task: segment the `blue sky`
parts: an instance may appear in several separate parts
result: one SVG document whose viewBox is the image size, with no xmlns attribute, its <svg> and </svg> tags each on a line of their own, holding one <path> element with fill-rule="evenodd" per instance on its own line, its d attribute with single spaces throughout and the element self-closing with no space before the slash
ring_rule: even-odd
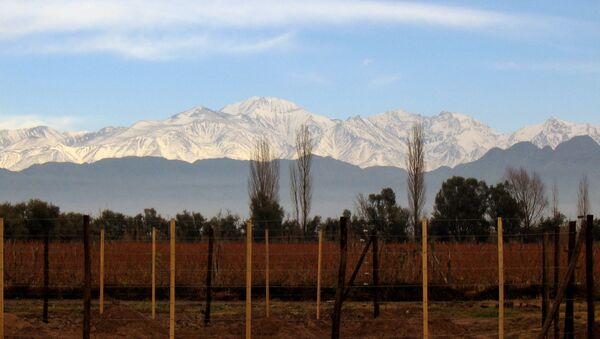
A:
<svg viewBox="0 0 600 339">
<path fill-rule="evenodd" d="M 468 114 L 501 131 L 511 131 L 528 124 L 541 122 L 551 116 L 573 121 L 600 124 L 600 1 L 479 1 L 421 2 L 334 0 L 172 1 L 42 1 L 0 0 L 0 128 L 14 128 L 45 124 L 64 130 L 92 130 L 108 125 L 128 125 L 140 119 L 162 119 L 198 104 L 215 109 L 251 96 L 274 96 L 291 100 L 316 113 L 342 119 L 356 115 L 368 115 L 395 108 L 425 115 L 434 115 L 446 110 Z"/>
</svg>

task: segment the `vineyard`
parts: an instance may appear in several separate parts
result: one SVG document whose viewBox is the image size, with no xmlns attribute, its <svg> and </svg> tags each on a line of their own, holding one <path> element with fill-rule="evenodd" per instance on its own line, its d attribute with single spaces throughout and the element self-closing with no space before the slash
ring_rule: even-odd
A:
<svg viewBox="0 0 600 339">
<path fill-rule="evenodd" d="M 302 237 L 270 237 L 267 242 L 264 236 L 254 235 L 251 260 L 252 316 L 252 333 L 254 337 L 299 337 L 316 338 L 329 336 L 338 284 L 341 250 L 339 239 L 307 240 Z M 85 288 L 84 245 L 81 239 L 48 241 L 48 265 L 45 271 L 44 241 L 40 239 L 21 239 L 15 235 L 4 241 L 4 287 L 7 335 L 15 337 L 79 337 L 81 333 L 82 296 Z M 92 306 L 92 336 L 103 337 L 111 333 L 121 333 L 122 337 L 165 337 L 170 329 L 171 245 L 169 238 L 162 237 L 155 242 L 155 263 L 156 318 L 151 317 L 153 245 L 151 233 L 139 240 L 111 239 L 101 240 L 99 234 L 94 234 L 89 245 Z M 351 281 L 341 315 L 341 337 L 421 337 L 423 306 L 423 249 L 420 242 L 400 242 L 393 237 L 381 236 L 378 241 L 377 267 L 378 283 L 374 284 L 374 256 L 365 252 L 367 237 L 352 233 L 347 242 L 345 281 Z M 175 323 L 177 337 L 243 337 L 247 303 L 247 239 L 213 238 L 211 288 L 207 290 L 207 275 L 209 271 L 209 241 L 177 236 L 174 243 Z M 443 241 L 433 236 L 428 238 L 427 267 L 430 337 L 498 336 L 498 238 L 493 236 L 481 241 Z M 544 269 L 542 234 L 537 234 L 523 241 L 523 236 L 503 236 L 503 264 L 506 313 L 506 336 L 530 337 L 540 332 Z M 585 329 L 585 310 L 586 264 L 584 256 L 579 256 L 574 275 L 574 333 L 584 334 Z M 558 273 L 562 277 L 568 268 L 568 229 L 560 228 Z M 374 289 L 378 291 L 380 314 L 374 319 L 371 302 Z M 212 294 L 212 319 L 205 325 L 207 293 Z M 45 297 L 49 300 L 48 324 L 42 320 L 42 301 Z M 554 263 L 547 266 L 547 277 L 554 276 Z M 593 272 L 596 282 L 600 277 L 600 268 L 597 264 Z M 99 298 L 102 291 L 104 312 L 100 314 Z M 600 258 L 600 248 L 593 249 L 593 258 Z M 320 320 L 314 316 L 318 306 L 321 314 Z M 322 265 L 319 273 L 319 246 Z M 317 307 L 317 292 L 322 300 Z"/>
<path fill-rule="evenodd" d="M 497 262 L 497 245 L 489 243 L 433 243 L 430 248 L 429 265 L 429 275 L 430 287 L 440 286 L 450 290 L 476 296 L 480 292 L 497 288 L 498 281 Z M 105 244 L 105 289 L 150 289 L 151 273 L 151 242 L 110 241 Z M 270 282 L 273 287 L 314 290 L 316 286 L 318 244 L 314 242 L 297 242 L 270 243 Z M 24 288 L 39 292 L 43 286 L 43 241 L 6 241 L 5 246 L 5 293 L 25 293 Z M 381 246 L 380 271 L 380 284 L 389 287 L 410 287 L 421 283 L 421 253 L 419 244 L 409 243 L 388 243 Z M 507 243 L 505 247 L 505 277 L 508 288 L 537 290 L 541 282 L 542 268 L 541 243 Z M 57 293 L 80 289 L 83 284 L 83 245 L 79 242 L 51 242 L 49 247 L 50 285 Z M 176 247 L 176 280 L 178 288 L 197 289 L 199 294 L 191 299 L 201 297 L 206 278 L 207 266 L 207 242 L 177 242 Z M 245 287 L 245 243 L 216 240 L 214 288 L 234 291 Z M 323 245 L 322 287 L 334 289 L 336 285 L 339 248 L 335 242 L 327 241 Z M 169 287 L 169 243 L 160 241 L 157 245 L 157 268 L 156 283 L 159 288 Z M 253 252 L 253 281 L 256 286 L 264 286 L 265 258 L 264 243 L 256 243 Z M 365 244 L 360 241 L 351 241 L 348 247 L 348 263 L 356 263 Z M 361 266 L 358 283 L 361 287 L 370 283 L 370 265 Z M 97 241 L 92 248 L 92 268 L 99 268 L 99 245 Z M 584 284 L 584 261 L 582 257 L 576 276 L 576 285 Z M 99 269 L 92 269 L 92 284 L 97 288 L 99 281 Z M 560 267 L 564 270 L 568 259 L 563 254 Z M 600 266 L 596 265 L 594 273 L 596 279 L 600 279 Z M 594 256 L 600 259 L 600 248 L 595 248 Z M 307 298 L 312 298 L 313 293 L 307 293 Z M 566 254 L 566 242 L 562 250 Z"/>
</svg>

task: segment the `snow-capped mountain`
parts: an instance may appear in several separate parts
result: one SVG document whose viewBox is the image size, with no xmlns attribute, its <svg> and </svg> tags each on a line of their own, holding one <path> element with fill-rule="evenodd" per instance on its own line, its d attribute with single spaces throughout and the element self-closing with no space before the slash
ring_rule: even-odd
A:
<svg viewBox="0 0 600 339">
<path fill-rule="evenodd" d="M 507 148 L 518 142 L 529 141 L 540 147 L 547 146 L 555 147 L 560 143 L 578 135 L 588 135 L 600 143 L 600 126 L 572 123 L 553 118 L 540 125 L 529 126 L 509 134 L 500 133 L 468 116 L 456 113 L 443 112 L 436 116 L 427 117 L 396 110 L 389 111 L 368 117 L 357 116 L 342 121 L 314 114 L 291 102 L 276 98 L 253 97 L 245 101 L 228 105 L 219 110 L 197 107 L 160 121 L 140 121 L 129 127 L 109 127 L 93 132 L 60 132 L 47 127 L 0 131 L 0 167 L 12 170 L 20 170 L 35 164 L 54 162 L 92 163 L 101 159 L 131 156 L 155 156 L 192 162 L 196 160 L 224 157 L 241 160 L 249 159 L 255 142 L 265 137 L 271 144 L 276 154 L 282 158 L 293 158 L 293 148 L 296 130 L 303 124 L 307 124 L 314 138 L 315 154 L 330 157 L 363 167 L 378 166 L 404 167 L 406 142 L 409 131 L 415 122 L 422 121 L 425 129 L 428 171 L 443 166 L 453 166 L 479 159 L 484 153 L 493 147 Z"/>
</svg>

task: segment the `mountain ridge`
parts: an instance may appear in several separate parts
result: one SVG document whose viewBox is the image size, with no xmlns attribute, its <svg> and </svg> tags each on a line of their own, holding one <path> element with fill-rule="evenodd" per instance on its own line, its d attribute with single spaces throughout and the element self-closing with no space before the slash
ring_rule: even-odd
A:
<svg viewBox="0 0 600 339">
<path fill-rule="evenodd" d="M 56 204 L 65 210 L 92 213 L 97 213 L 98 209 L 107 208 L 128 213 L 137 213 L 148 207 L 155 207 L 160 212 L 172 215 L 184 209 L 196 210 L 209 215 L 228 210 L 245 216 L 248 210 L 247 182 L 248 172 L 248 161 L 223 158 L 217 159 L 198 160 L 192 163 L 179 160 L 167 160 L 161 157 L 128 157 L 104 159 L 91 164 L 55 163 L 38 164 L 17 172 L 0 169 L 0 201 L 18 202 L 34 198 L 39 198 Z M 518 167 L 523 166 L 529 171 L 536 171 L 545 183 L 548 195 L 553 182 L 557 182 L 561 210 L 568 215 L 575 217 L 578 185 L 581 175 L 586 174 L 589 180 L 591 194 L 600 191 L 600 145 L 590 138 L 586 136 L 572 138 L 555 149 L 548 147 L 540 148 L 528 142 L 517 144 L 505 150 L 493 148 L 478 160 L 451 168 L 441 167 L 426 173 L 426 211 L 431 212 L 435 196 L 443 181 L 454 175 L 477 178 L 493 185 L 502 180 L 508 165 Z M 378 192 L 384 187 L 392 187 L 396 193 L 397 201 L 406 207 L 406 171 L 395 167 L 375 167 L 363 168 L 331 158 L 316 157 L 313 165 L 314 185 L 312 215 L 339 216 L 343 209 L 352 209 L 357 193 L 367 194 Z M 289 177 L 286 169 L 290 160 L 282 160 L 281 165 L 280 199 L 286 210 L 290 212 Z M 597 210 L 600 206 L 597 199 L 591 196 L 591 211 Z M 576 148 L 581 152 L 571 152 Z"/>
<path fill-rule="evenodd" d="M 409 130 L 415 122 L 422 121 L 425 131 L 428 169 L 432 170 L 444 166 L 452 167 L 477 160 L 494 147 L 505 149 L 521 141 L 529 141 L 539 147 L 549 146 L 553 148 L 577 135 L 588 135 L 600 143 L 600 126 L 573 123 L 551 117 L 543 123 L 524 127 L 511 133 L 501 133 L 467 115 L 445 111 L 430 117 L 414 114 L 399 109 L 389 110 L 366 117 L 356 116 L 341 120 L 315 114 L 290 101 L 271 97 L 252 97 L 246 100 L 227 105 L 218 110 L 198 106 L 171 116 L 163 120 L 141 120 L 128 127 L 106 127 L 92 132 L 61 132 L 45 126 L 14 130 L 0 130 L 0 168 L 20 170 L 36 164 L 54 161 L 80 163 L 90 163 L 103 159 L 130 156 L 155 156 L 192 162 L 196 160 L 226 157 L 231 159 L 248 160 L 256 140 L 264 138 L 270 142 L 277 157 L 291 160 L 294 156 L 295 131 L 303 124 L 307 124 L 314 138 L 314 154 L 321 156 L 327 156 L 362 167 L 385 166 L 404 167 L 406 142 Z"/>
</svg>

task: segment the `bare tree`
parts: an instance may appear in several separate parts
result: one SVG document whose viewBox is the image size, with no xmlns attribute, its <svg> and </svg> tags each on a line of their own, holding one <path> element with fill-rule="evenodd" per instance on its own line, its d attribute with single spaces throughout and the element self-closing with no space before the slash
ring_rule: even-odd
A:
<svg viewBox="0 0 600 339">
<path fill-rule="evenodd" d="M 578 216 L 586 216 L 589 212 L 589 183 L 588 178 L 585 173 L 580 179 L 579 185 L 578 198 Z"/>
<path fill-rule="evenodd" d="M 415 239 L 417 238 L 418 228 L 419 222 L 425 201 L 425 186 L 424 175 L 425 171 L 424 144 L 423 126 L 420 121 L 413 126 L 408 138 L 407 145 L 407 156 L 406 160 L 407 176 L 407 187 L 408 199 Z"/>
<path fill-rule="evenodd" d="M 558 218 L 559 214 L 558 204 L 559 202 L 559 194 L 556 180 L 554 180 L 552 190 L 552 213 L 554 218 Z"/>
<path fill-rule="evenodd" d="M 251 215 L 253 219 L 263 222 L 257 226 L 264 227 L 269 222 L 277 222 L 283 217 L 283 211 L 279 204 L 279 198 L 278 194 L 279 188 L 279 163 L 272 153 L 269 144 L 267 140 L 261 140 L 256 143 L 250 164 L 250 169 L 248 187 Z"/>
<path fill-rule="evenodd" d="M 296 166 L 296 162 L 291 162 L 289 166 L 290 184 L 290 191 L 291 199 L 293 207 L 292 207 L 295 218 L 296 226 L 300 228 L 300 207 L 298 187 L 298 175 Z"/>
<path fill-rule="evenodd" d="M 523 168 L 516 169 L 508 166 L 505 177 L 508 182 L 508 188 L 510 193 L 519 204 L 524 215 L 523 226 L 527 231 L 536 223 L 540 220 L 544 211 L 548 204 L 548 202 L 545 191 L 545 187 L 541 179 L 537 173 L 533 172 L 531 175 Z"/>
<path fill-rule="evenodd" d="M 296 215 L 296 219 L 300 225 L 303 233 L 306 237 L 308 231 L 309 215 L 311 209 L 312 195 L 312 176 L 311 171 L 313 146 L 310 132 L 308 126 L 304 124 L 298 130 L 296 134 L 295 150 L 296 154 L 296 161 L 290 165 L 290 180 L 292 201 Z"/>
</svg>

